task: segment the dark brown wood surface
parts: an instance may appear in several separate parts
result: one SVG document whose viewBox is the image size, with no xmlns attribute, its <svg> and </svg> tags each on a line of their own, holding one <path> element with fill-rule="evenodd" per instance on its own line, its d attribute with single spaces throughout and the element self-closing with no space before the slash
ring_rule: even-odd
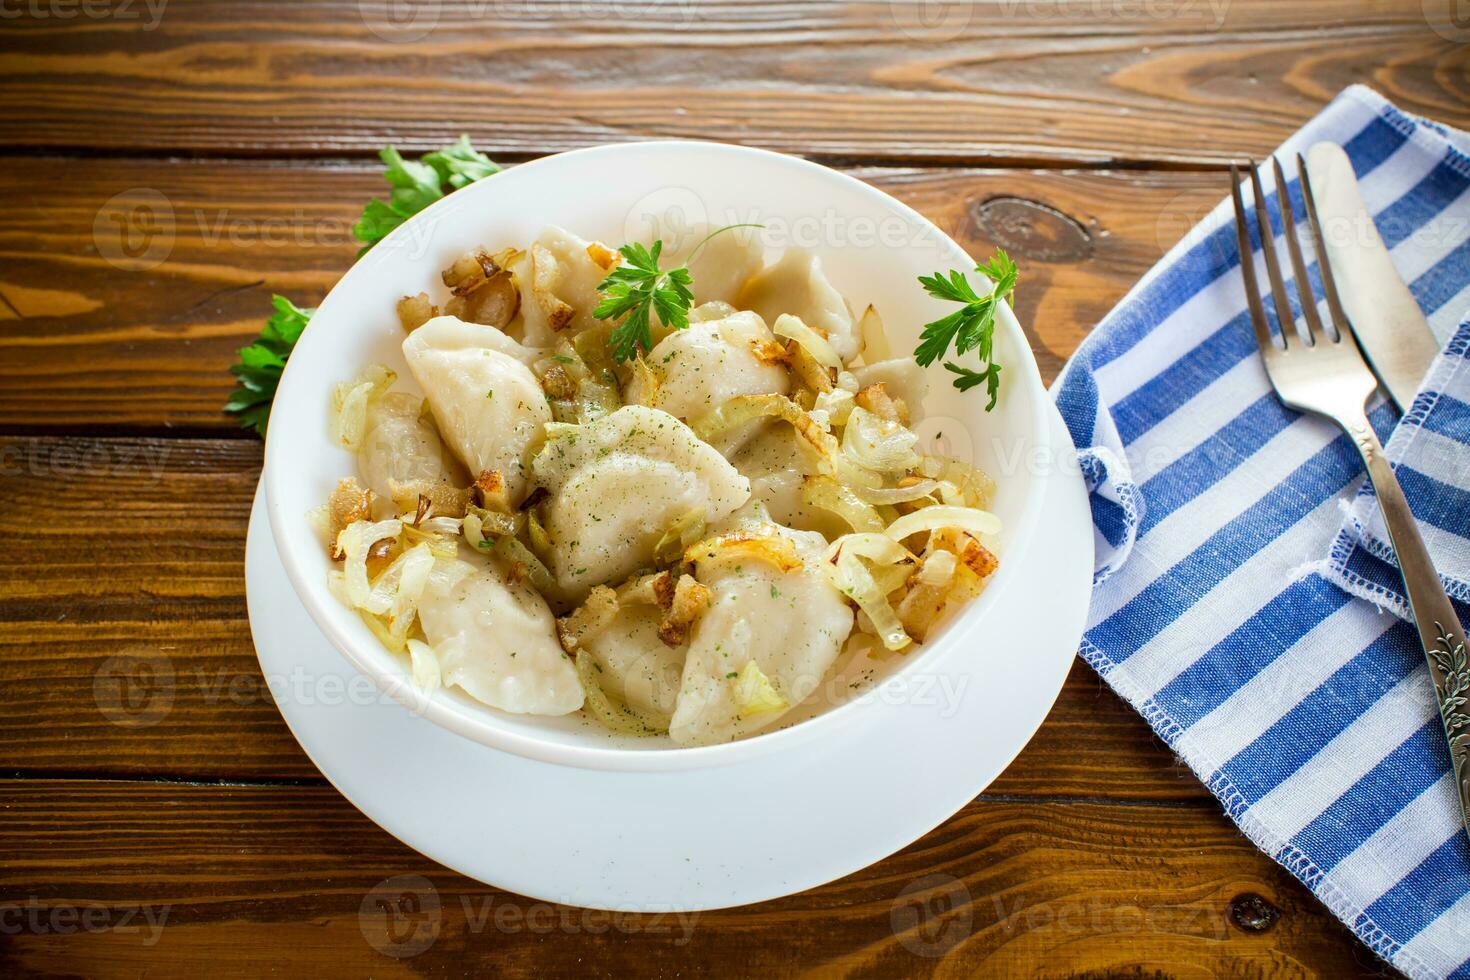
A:
<svg viewBox="0 0 1470 980">
<path fill-rule="evenodd" d="M 1466 47 L 1429 29 L 1419 0 L 900 0 L 859 4 L 817 0 L 353 0 L 176 4 L 155 20 L 138 0 L 135 18 L 18 20 L 6 31 L 0 143 L 86 151 L 194 151 L 267 157 L 374 152 L 386 138 L 410 148 L 431 148 L 465 130 L 503 153 L 534 155 L 577 146 L 662 136 L 730 140 L 831 157 L 958 162 L 992 161 L 1220 163 L 1244 153 L 1264 154 L 1331 96 L 1353 82 L 1372 82 L 1407 108 L 1463 122 L 1470 113 Z"/>
<path fill-rule="evenodd" d="M 372 155 L 385 141 L 422 151 L 462 132 L 508 163 L 588 144 L 678 135 L 781 148 L 832 162 L 908 201 L 977 254 L 1002 243 L 1025 270 L 1017 308 L 1048 378 L 1096 321 L 1224 191 L 1223 162 L 1268 151 L 1348 83 L 1371 83 L 1407 109 L 1470 127 L 1470 36 L 1430 25 L 1438 0 L 1086 0 L 998 0 L 994 3 L 632 0 L 416 0 L 389 16 L 380 2 L 29 3 L 0 18 L 0 524 L 12 555 L 0 572 L 0 976 L 324 975 L 685 976 L 1348 976 L 1387 971 L 1306 890 L 1240 835 L 1201 785 L 1088 669 L 1078 663 L 1038 737 L 984 795 L 914 846 L 842 881 L 760 906 L 684 917 L 614 917 L 535 902 L 472 882 L 413 853 L 371 824 L 328 786 L 287 732 L 258 672 L 245 615 L 242 550 L 261 446 L 220 413 L 233 353 L 259 330 L 272 291 L 314 304 L 352 262 L 351 222 L 382 185 Z M 149 201 L 166 243 L 139 269 L 107 217 L 116 199 Z"/>
</svg>

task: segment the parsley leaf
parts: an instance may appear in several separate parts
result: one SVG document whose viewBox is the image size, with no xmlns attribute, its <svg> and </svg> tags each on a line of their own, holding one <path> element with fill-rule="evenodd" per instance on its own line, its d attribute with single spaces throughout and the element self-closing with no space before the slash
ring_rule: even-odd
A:
<svg viewBox="0 0 1470 980">
<path fill-rule="evenodd" d="M 463 134 L 456 143 L 425 155 L 420 162 L 405 160 L 393 146 L 383 147 L 379 156 L 387 166 L 384 176 L 392 188 L 387 202 L 378 199 L 370 200 L 352 231 L 364 244 L 359 257 L 405 220 L 452 191 L 498 172 L 500 167 L 473 147 Z M 266 434 L 271 404 L 287 358 L 315 310 L 298 306 L 278 295 L 272 297 L 275 310 L 255 342 L 239 351 L 239 362 L 230 368 L 239 385 L 224 405 L 224 411 L 236 415 L 244 428 L 253 428 L 263 438 Z"/>
<path fill-rule="evenodd" d="M 499 172 L 501 168 L 487 157 L 473 148 L 467 136 L 462 134 L 457 143 L 423 156 L 423 162 L 435 170 L 442 184 L 447 184 L 452 191 Z"/>
<path fill-rule="evenodd" d="M 657 239 L 649 249 L 638 243 L 627 244 L 618 249 L 624 260 L 597 288 L 604 297 L 592 314 L 597 319 L 622 319 L 608 337 L 615 361 L 622 362 L 635 358 L 640 352 L 652 348 L 651 315 L 656 314 L 663 325 L 671 329 L 685 329 L 688 325 L 688 312 L 693 300 L 692 277 L 685 265 L 663 273 L 657 264 L 664 244 Z"/>
<path fill-rule="evenodd" d="M 957 375 L 953 385 L 962 392 L 970 390 L 982 383 L 986 384 L 989 397 L 988 412 L 995 406 L 998 395 L 1000 370 L 1000 365 L 988 364 L 984 370 L 978 372 L 947 361 L 943 367 Z"/>
<path fill-rule="evenodd" d="M 354 235 L 365 244 L 358 253 L 359 257 L 400 224 L 449 192 L 498 172 L 500 168 L 471 145 L 467 136 L 462 135 L 456 143 L 425 155 L 419 162 L 406 160 L 392 145 L 383 148 L 379 155 L 387 167 L 384 175 L 392 189 L 387 202 L 377 199 L 370 201 L 353 229 Z"/>
<path fill-rule="evenodd" d="M 976 270 L 991 280 L 992 286 L 987 294 L 981 295 L 974 290 L 964 273 L 958 270 L 919 277 L 919 281 L 929 295 L 939 299 L 963 304 L 961 309 L 924 326 L 914 357 L 920 365 L 927 366 L 944 357 L 952 346 L 957 357 L 974 350 L 982 368 L 978 371 L 946 361 L 944 367 L 956 375 L 954 386 L 963 392 L 985 383 L 989 399 L 986 411 L 992 410 L 997 402 L 1001 368 L 992 361 L 995 321 L 998 304 L 1013 295 L 1018 276 L 1017 267 L 1003 249 L 998 249 L 989 261 L 976 265 Z"/>
<path fill-rule="evenodd" d="M 765 225 L 744 223 L 727 225 L 708 233 L 691 251 L 685 264 L 664 273 L 657 264 L 663 248 L 663 240 L 655 240 L 649 249 L 638 243 L 627 244 L 618 249 L 624 260 L 597 288 L 604 297 L 592 314 L 595 319 L 622 319 L 610 334 L 608 342 L 618 363 L 629 360 L 652 348 L 651 315 L 656 315 L 662 324 L 669 329 L 686 329 L 694 297 L 690 287 L 693 281 L 688 265 L 711 239 L 720 234 L 738 228 L 763 228 Z"/>
<path fill-rule="evenodd" d="M 253 428 L 263 439 L 266 434 L 271 404 L 287 358 L 315 310 L 297 306 L 285 297 L 275 295 L 272 300 L 275 310 L 255 342 L 239 351 L 239 362 L 230 368 L 237 381 L 237 387 L 224 406 L 224 411 L 237 415 L 243 428 Z"/>
</svg>

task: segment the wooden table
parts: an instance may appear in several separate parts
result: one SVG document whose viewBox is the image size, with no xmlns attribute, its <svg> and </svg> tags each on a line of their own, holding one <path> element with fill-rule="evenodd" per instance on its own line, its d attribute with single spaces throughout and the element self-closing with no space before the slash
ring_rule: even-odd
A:
<svg viewBox="0 0 1470 980">
<path fill-rule="evenodd" d="M 1470 127 L 1470 30 L 1431 29 L 1418 0 L 999 0 L 994 4 L 597 0 L 417 0 L 391 17 L 380 1 L 145 3 L 141 0 L 10 0 L 0 12 L 0 428 L 0 521 L 15 552 L 0 570 L 4 680 L 0 702 L 0 974 L 193 976 L 262 974 L 739 975 L 1341 976 L 1384 969 L 1302 886 L 1255 849 L 1138 718 L 1079 663 L 1037 739 L 989 790 L 941 828 L 899 854 L 831 885 L 775 902 L 679 920 L 585 914 L 493 890 L 434 865 L 380 831 L 328 786 L 287 732 L 258 672 L 245 617 L 241 553 L 262 447 L 221 413 L 234 351 L 258 331 L 273 291 L 314 304 L 352 261 L 351 222 L 381 185 L 374 153 L 385 142 L 421 152 L 465 132 L 503 163 L 594 143 L 680 135 L 778 148 L 835 164 L 915 205 L 978 255 L 1004 244 L 1025 270 L 1018 308 L 1048 379 L 1100 316 L 1225 189 L 1224 163 L 1268 151 L 1350 82 L 1368 82 L 1409 110 Z M 422 875 L 440 899 L 429 948 L 393 946 L 360 913 L 378 886 L 411 888 Z M 124 192 L 161 204 L 157 236 L 122 241 L 105 204 Z"/>
</svg>

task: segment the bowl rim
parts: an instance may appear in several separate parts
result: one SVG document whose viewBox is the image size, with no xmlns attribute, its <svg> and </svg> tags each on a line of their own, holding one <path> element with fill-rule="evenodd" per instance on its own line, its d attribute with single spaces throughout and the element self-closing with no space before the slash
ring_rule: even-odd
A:
<svg viewBox="0 0 1470 980">
<path fill-rule="evenodd" d="M 388 662 L 391 653 L 379 645 L 372 653 L 364 652 L 358 639 L 343 632 L 326 610 L 325 602 L 336 602 L 323 582 L 314 582 L 297 551 L 303 544 L 286 534 L 282 484 L 291 472 L 281 438 L 272 440 L 267 432 L 263 475 L 271 532 L 292 587 L 322 633 L 347 661 L 382 691 L 431 722 L 484 745 L 537 761 L 601 771 L 674 771 L 727 765 L 745 761 L 829 733 L 861 713 L 863 698 L 850 700 L 797 723 L 722 744 L 652 750 L 566 744 L 542 739 L 501 727 L 494 707 L 462 703 L 436 694 L 426 697 L 411 686 L 406 668 Z M 940 244 L 973 265 L 975 260 L 942 229 L 914 209 L 883 190 L 846 173 L 803 158 L 771 150 L 711 141 L 666 139 L 591 146 L 537 158 L 447 195 L 402 223 L 342 275 L 319 304 L 307 331 L 347 300 L 360 280 L 370 280 L 374 267 L 393 260 L 398 245 L 451 208 L 466 208 L 516 174 L 587 158 L 671 152 L 704 153 L 762 159 L 814 173 L 875 198 L 905 220 L 935 236 Z M 1023 362 L 1006 365 L 1013 392 L 1021 381 L 1037 450 L 1050 452 L 1053 440 L 1047 414 L 1050 405 L 1032 349 L 1009 304 L 1002 303 L 996 321 L 1024 355 Z M 1030 470 L 1031 487 L 1024 501 L 1021 517 L 1007 530 L 1006 552 L 1022 552 L 1034 535 L 1052 468 L 1043 466 Z M 972 628 L 1005 593 L 1015 562 L 1002 562 L 984 593 L 950 625 Z M 873 687 L 873 694 L 905 684 L 921 664 L 933 665 L 955 645 L 941 642 L 924 647 L 919 654 Z M 299 375 L 288 358 L 276 395 L 293 388 Z"/>
</svg>

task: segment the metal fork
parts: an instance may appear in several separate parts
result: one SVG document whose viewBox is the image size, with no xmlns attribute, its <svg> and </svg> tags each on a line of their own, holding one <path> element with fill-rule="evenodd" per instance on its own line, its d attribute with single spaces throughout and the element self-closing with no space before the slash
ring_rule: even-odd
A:
<svg viewBox="0 0 1470 980">
<path fill-rule="evenodd" d="M 1232 190 L 1241 263 L 1251 318 L 1268 377 L 1279 399 L 1290 408 L 1322 416 L 1338 425 L 1356 446 L 1374 488 L 1401 571 L 1435 691 L 1448 744 L 1466 833 L 1470 832 L 1470 677 L 1465 634 L 1430 558 L 1402 490 L 1367 417 L 1366 402 L 1378 385 L 1348 327 L 1329 265 L 1305 161 L 1297 155 L 1298 172 L 1329 315 L 1330 333 L 1320 319 L 1298 239 L 1287 183 L 1278 160 L 1272 159 L 1283 230 L 1306 327 L 1305 340 L 1297 331 L 1277 255 L 1266 201 L 1257 168 L 1251 163 L 1250 178 L 1263 255 L 1281 331 L 1279 346 L 1270 329 L 1259 288 L 1239 172 L 1231 166 Z"/>
</svg>

